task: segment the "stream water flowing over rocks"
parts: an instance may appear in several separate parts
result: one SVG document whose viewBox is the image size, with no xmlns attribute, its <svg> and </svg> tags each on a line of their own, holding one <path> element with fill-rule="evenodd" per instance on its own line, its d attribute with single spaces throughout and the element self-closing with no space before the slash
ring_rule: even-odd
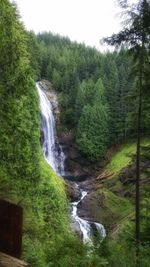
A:
<svg viewBox="0 0 150 267">
<path fill-rule="evenodd" d="M 65 162 L 66 156 L 63 150 L 63 148 L 59 143 L 56 131 L 56 126 L 52 103 L 48 99 L 45 93 L 42 89 L 42 85 L 39 81 L 36 85 L 38 91 L 40 103 L 41 119 L 41 142 L 43 151 L 45 158 L 48 163 L 56 173 L 62 177 L 68 176 L 65 167 Z M 104 228 L 102 224 L 84 219 L 78 216 L 78 206 L 82 203 L 83 199 L 87 196 L 88 192 L 81 188 L 79 183 L 73 183 L 74 189 L 77 193 L 78 197 L 77 201 L 71 202 L 72 211 L 71 209 L 72 223 L 74 230 L 78 231 L 83 240 L 83 242 L 92 244 L 92 236 L 95 230 L 101 239 L 105 237 L 106 233 Z"/>
</svg>

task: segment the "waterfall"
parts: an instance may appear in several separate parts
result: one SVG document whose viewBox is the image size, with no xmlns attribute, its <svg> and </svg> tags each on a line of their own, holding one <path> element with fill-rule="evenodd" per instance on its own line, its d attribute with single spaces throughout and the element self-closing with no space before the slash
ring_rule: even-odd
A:
<svg viewBox="0 0 150 267">
<path fill-rule="evenodd" d="M 87 193 L 87 192 L 80 189 L 81 195 L 79 201 L 75 202 L 72 203 L 72 215 L 73 219 L 79 226 L 83 236 L 83 242 L 85 243 L 89 243 L 91 246 L 93 243 L 92 241 L 91 230 L 93 224 L 95 227 L 95 228 L 102 239 L 105 238 L 106 234 L 106 232 L 104 226 L 102 224 L 91 221 L 88 221 L 79 217 L 77 213 L 77 207 L 80 202 L 86 197 Z M 76 186 L 79 190 L 77 183 Z"/>
<path fill-rule="evenodd" d="M 81 231 L 83 235 L 83 242 L 85 243 L 89 242 L 88 243 L 92 244 L 90 234 L 91 230 L 90 225 L 86 220 L 80 218 L 77 213 L 77 208 L 78 204 L 82 201 L 87 194 L 86 190 L 81 192 L 81 197 L 79 201 L 75 202 L 72 203 L 72 216 L 75 221 L 76 222 L 78 223 Z"/>
<path fill-rule="evenodd" d="M 58 144 L 56 132 L 55 118 L 54 118 L 52 105 L 48 99 L 46 95 L 42 90 L 39 83 L 35 83 L 38 91 L 40 101 L 41 119 L 42 139 L 42 147 L 45 158 L 48 163 L 52 168 L 55 172 L 61 176 L 64 176 L 65 172 L 64 170 L 64 166 L 65 156 L 63 152 L 62 147 Z"/>
<path fill-rule="evenodd" d="M 55 172 L 61 176 L 65 176 L 65 171 L 64 167 L 65 155 L 62 148 L 59 144 L 57 138 L 56 131 L 55 118 L 54 118 L 52 105 L 43 91 L 40 86 L 40 83 L 37 83 L 36 86 L 38 91 L 40 102 L 41 117 L 42 139 L 42 147 L 45 158 L 48 163 L 53 169 Z M 90 222 L 79 217 L 77 213 L 78 205 L 86 196 L 87 192 L 80 189 L 79 189 L 81 196 L 79 200 L 80 201 L 74 202 L 72 204 L 72 217 L 73 219 L 79 226 L 83 236 L 83 242 L 92 244 L 91 233 L 91 225 L 94 224 L 98 232 L 104 238 L 106 234 L 103 225 L 94 222 Z M 79 188 L 77 184 L 75 185 Z"/>
</svg>

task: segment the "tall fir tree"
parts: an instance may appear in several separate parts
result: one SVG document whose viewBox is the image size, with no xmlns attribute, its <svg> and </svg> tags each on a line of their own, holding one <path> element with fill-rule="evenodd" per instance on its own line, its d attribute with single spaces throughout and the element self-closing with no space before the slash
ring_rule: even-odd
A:
<svg viewBox="0 0 150 267">
<path fill-rule="evenodd" d="M 137 141 L 136 164 L 136 199 L 135 203 L 136 209 L 136 226 L 135 224 L 136 232 L 135 236 L 136 238 L 136 267 L 140 266 L 140 249 L 139 251 L 140 245 L 140 157 L 141 135 L 142 113 L 142 103 L 146 85 L 146 81 L 145 77 L 146 69 L 147 63 L 148 65 L 150 46 L 149 48 L 150 32 L 150 5 L 149 1 L 145 0 L 141 0 L 131 6 L 126 0 L 119 1 L 120 5 L 126 12 L 126 17 L 124 23 L 124 29 L 117 34 L 115 34 L 108 38 L 105 38 L 104 41 L 111 45 L 119 46 L 123 44 L 127 46 L 129 51 L 133 57 L 133 69 L 137 79 L 136 87 L 137 93 Z"/>
<path fill-rule="evenodd" d="M 29 61 L 27 49 L 27 36 L 22 24 L 19 21 L 19 16 L 16 9 L 16 6 L 7 0 L 0 1 L 0 80 L 0 100 L 1 104 L 0 109 L 0 154 L 0 164 L 11 176 L 18 177 L 23 177 L 28 179 L 32 177 L 38 177 L 39 173 L 39 130 L 39 121 L 38 98 L 34 83 L 31 77 L 31 73 L 29 65 Z"/>
<path fill-rule="evenodd" d="M 82 114 L 79 120 L 77 130 L 77 135 L 76 140 L 77 146 L 79 150 L 83 154 L 91 161 L 95 161 L 101 158 L 105 155 L 108 143 L 109 134 L 108 129 L 108 120 L 109 116 L 108 107 L 105 99 L 104 92 L 104 87 L 100 78 L 95 85 L 93 90 L 95 93 L 93 97 L 93 103 L 85 105 L 82 111 Z"/>
</svg>

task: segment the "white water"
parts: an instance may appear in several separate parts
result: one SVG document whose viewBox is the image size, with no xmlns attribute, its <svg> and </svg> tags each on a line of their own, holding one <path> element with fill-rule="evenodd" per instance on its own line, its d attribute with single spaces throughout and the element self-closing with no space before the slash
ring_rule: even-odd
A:
<svg viewBox="0 0 150 267">
<path fill-rule="evenodd" d="M 52 106 L 46 95 L 41 89 L 39 83 L 36 84 L 39 96 L 40 102 L 41 116 L 42 138 L 42 147 L 45 158 L 48 163 L 53 169 L 55 172 L 62 176 L 65 176 L 65 171 L 64 167 L 65 155 L 61 146 L 58 144 L 57 139 L 56 133 L 55 118 L 54 118 Z M 72 203 L 72 217 L 74 221 L 78 224 L 83 235 L 83 242 L 92 244 L 91 233 L 91 223 L 94 224 L 97 230 L 103 238 L 104 238 L 106 234 L 103 225 L 94 222 L 90 222 L 79 217 L 77 213 L 78 205 L 86 196 L 88 192 L 80 190 L 81 194 L 81 197 L 79 201 L 75 202 Z"/>
<path fill-rule="evenodd" d="M 89 242 L 88 243 L 92 244 L 91 239 L 90 232 L 91 234 L 91 228 L 88 222 L 88 221 L 85 220 L 80 218 L 77 214 L 77 208 L 78 204 L 82 201 L 87 194 L 87 192 L 85 191 L 81 191 L 81 197 L 79 201 L 75 202 L 72 203 L 72 216 L 75 221 L 76 222 L 78 223 L 81 231 L 83 235 L 83 242 L 85 243 Z"/>
<path fill-rule="evenodd" d="M 94 224 L 98 232 L 101 236 L 103 238 L 107 237 L 106 236 L 106 232 L 104 226 L 102 224 L 94 222 Z"/>
<path fill-rule="evenodd" d="M 40 102 L 41 118 L 42 138 L 42 147 L 45 158 L 48 163 L 53 169 L 55 172 L 62 176 L 65 174 L 64 167 L 65 156 L 63 152 L 62 147 L 58 144 L 57 140 L 56 131 L 55 118 L 54 118 L 52 106 L 46 95 L 41 89 L 39 83 L 35 83 L 38 91 Z"/>
<path fill-rule="evenodd" d="M 86 191 L 82 191 L 81 189 L 81 197 L 79 201 L 75 202 L 72 203 L 72 216 L 74 221 L 77 222 L 83 235 L 83 241 L 84 243 L 88 243 L 92 245 L 93 244 L 92 240 L 91 231 L 91 224 L 95 224 L 94 225 L 97 231 L 102 239 L 105 238 L 106 234 L 106 233 L 105 229 L 103 225 L 95 222 L 90 222 L 86 220 L 79 217 L 77 213 L 77 207 L 80 202 L 86 197 L 87 193 Z M 76 186 L 77 187 L 78 187 L 77 183 Z"/>
</svg>

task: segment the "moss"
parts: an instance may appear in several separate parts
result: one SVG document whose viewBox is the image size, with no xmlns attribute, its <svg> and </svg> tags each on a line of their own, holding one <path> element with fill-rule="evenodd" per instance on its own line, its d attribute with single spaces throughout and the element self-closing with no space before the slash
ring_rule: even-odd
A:
<svg viewBox="0 0 150 267">
<path fill-rule="evenodd" d="M 113 173 L 115 175 L 119 174 L 122 170 L 122 169 L 126 167 L 131 163 L 136 152 L 136 143 L 133 141 L 131 141 L 127 143 L 122 145 L 116 153 L 115 153 L 111 159 L 111 160 L 106 167 L 106 170 Z M 149 147 L 150 145 L 150 139 L 148 138 L 144 138 L 142 141 L 142 147 Z"/>
<path fill-rule="evenodd" d="M 47 163 L 41 154 L 39 165 L 40 169 L 40 173 L 39 178 L 36 182 L 33 180 L 18 179 L 15 177 L 10 177 L 5 170 L 1 168 L 0 173 L 0 197 L 10 200 L 13 202 L 22 206 L 24 210 L 23 235 L 23 251 L 22 258 L 33 266 L 41 267 L 46 266 L 47 256 L 49 252 L 49 247 L 53 246 L 53 250 L 57 251 L 57 238 L 59 237 L 63 240 L 66 236 L 70 236 L 72 235 L 70 231 L 69 220 L 68 204 L 64 188 L 64 181 L 54 173 Z"/>
<path fill-rule="evenodd" d="M 118 152 L 114 155 L 113 156 L 109 164 L 107 165 L 106 170 L 110 171 L 114 174 L 118 174 L 121 170 L 130 164 L 132 160 L 132 157 L 135 153 L 136 146 L 135 143 L 129 143 L 121 146 Z"/>
<path fill-rule="evenodd" d="M 96 197 L 99 199 L 100 211 L 101 222 L 104 223 L 104 224 L 108 230 L 114 229 L 118 223 L 126 217 L 131 213 L 133 212 L 133 207 L 129 200 L 126 199 L 122 197 L 118 196 L 109 190 L 107 189 L 101 189 L 96 192 Z"/>
<path fill-rule="evenodd" d="M 112 156 L 111 160 L 106 167 L 106 171 L 112 172 L 113 176 L 109 179 L 103 180 L 103 188 L 95 193 L 100 196 L 104 195 L 103 196 L 104 200 L 102 201 L 104 202 L 101 208 L 101 213 L 103 218 L 103 222 L 106 222 L 106 226 L 112 228 L 112 233 L 116 232 L 115 227 L 117 230 L 121 229 L 125 222 L 129 220 L 134 217 L 135 188 L 134 180 L 135 176 L 134 168 L 135 170 L 134 162 L 136 150 L 136 143 L 133 141 L 131 141 L 126 144 L 123 144 L 117 152 Z M 141 194 L 143 198 L 144 192 L 148 184 L 148 179 L 146 179 L 149 173 L 149 158 L 150 138 L 143 138 L 142 141 L 141 150 L 142 162 L 144 163 L 143 168 L 141 162 Z M 131 177 L 133 181 L 129 182 Z M 125 181 L 128 181 L 128 183 L 124 184 Z M 146 164 L 146 159 L 148 161 Z"/>
<path fill-rule="evenodd" d="M 4 19 L 0 25 L 1 41 L 0 52 L 0 61 L 3 66 L 0 89 L 1 98 L 0 113 L 0 171 L 0 196 L 22 206 L 24 211 L 23 234 L 23 257 L 31 266 L 42 267 L 47 265 L 47 256 L 49 249 L 53 245 L 54 250 L 57 250 L 56 240 L 59 235 L 63 239 L 66 235 L 70 235 L 68 215 L 68 205 L 65 194 L 63 181 L 52 171 L 43 158 L 40 143 L 40 121 L 39 100 L 34 81 L 32 79 L 28 59 L 28 54 L 26 48 L 26 34 L 22 25 L 18 20 L 18 13 L 15 7 L 8 1 L 2 1 L 5 3 L 0 4 L 2 14 L 5 14 Z M 11 58 L 10 55 L 10 49 L 11 47 Z M 11 23 L 7 22 L 11 19 Z"/>
</svg>

